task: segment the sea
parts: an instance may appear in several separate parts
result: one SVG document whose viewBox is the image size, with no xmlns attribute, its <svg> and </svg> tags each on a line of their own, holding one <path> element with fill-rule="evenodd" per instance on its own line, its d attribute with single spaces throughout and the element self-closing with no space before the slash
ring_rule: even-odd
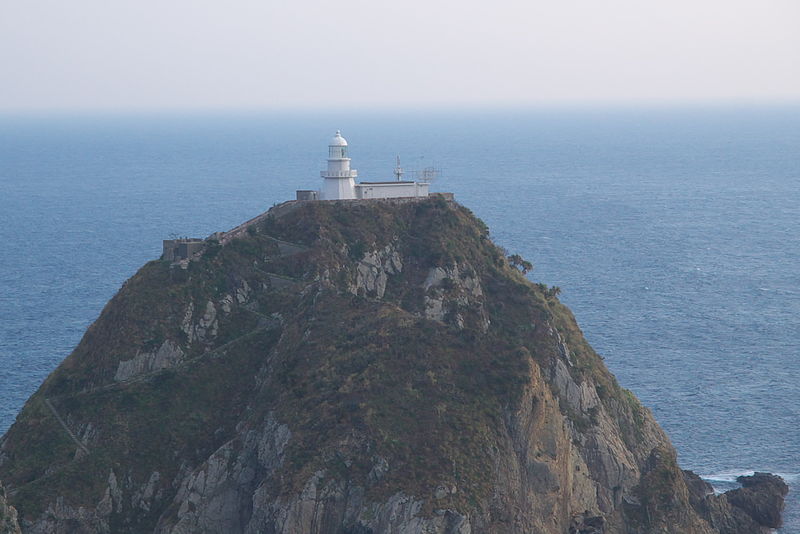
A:
<svg viewBox="0 0 800 534">
<path fill-rule="evenodd" d="M 439 169 L 431 190 L 450 192 L 489 225 L 494 241 L 535 264 L 530 279 L 559 287 L 588 339 L 623 386 L 633 391 L 669 434 L 684 468 L 694 470 L 721 491 L 735 486 L 736 476 L 762 470 L 782 475 L 791 487 L 781 534 L 800 532 L 800 107 L 688 107 L 572 108 L 496 110 L 367 110 L 204 113 L 0 114 L 0 433 L 10 426 L 26 399 L 72 350 L 108 300 L 141 265 L 160 256 L 162 239 L 179 236 L 202 237 L 230 228 L 293 196 L 296 189 L 318 188 L 330 138 L 338 128 L 349 141 L 352 164 L 362 180 L 389 180 L 398 155 L 409 177 L 414 170 Z"/>
</svg>

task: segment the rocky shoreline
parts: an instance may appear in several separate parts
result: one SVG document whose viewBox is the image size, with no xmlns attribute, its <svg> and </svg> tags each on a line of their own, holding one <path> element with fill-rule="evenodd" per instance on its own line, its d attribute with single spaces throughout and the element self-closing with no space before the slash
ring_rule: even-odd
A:
<svg viewBox="0 0 800 534">
<path fill-rule="evenodd" d="M 704 519 L 724 534 L 754 534 L 767 533 L 782 526 L 782 515 L 784 507 L 784 499 L 788 492 L 788 486 L 781 477 L 769 473 L 757 472 L 750 476 L 738 476 L 737 481 L 742 487 L 719 494 L 715 494 L 713 486 L 690 471 L 684 471 L 692 505 Z"/>
</svg>

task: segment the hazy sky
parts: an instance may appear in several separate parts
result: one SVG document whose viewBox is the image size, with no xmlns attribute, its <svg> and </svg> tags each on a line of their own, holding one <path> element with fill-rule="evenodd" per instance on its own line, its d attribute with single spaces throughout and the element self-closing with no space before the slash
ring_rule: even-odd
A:
<svg viewBox="0 0 800 534">
<path fill-rule="evenodd" d="M 205 1 L 201 0 L 0 0 L 0 109 L 321 108 L 534 105 L 589 103 L 638 103 L 684 101 L 753 103 L 800 102 L 800 0 L 494 0 L 479 2 L 471 0 L 324 0 Z"/>
</svg>

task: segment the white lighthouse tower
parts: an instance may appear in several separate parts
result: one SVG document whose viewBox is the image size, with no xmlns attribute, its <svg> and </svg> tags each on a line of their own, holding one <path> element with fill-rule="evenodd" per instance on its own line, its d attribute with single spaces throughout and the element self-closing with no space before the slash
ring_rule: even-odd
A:
<svg viewBox="0 0 800 534">
<path fill-rule="evenodd" d="M 350 168 L 350 159 L 347 152 L 348 143 L 341 135 L 338 129 L 329 146 L 329 154 L 327 162 L 327 169 L 320 173 L 324 181 L 322 192 L 322 198 L 326 200 L 351 199 L 356 199 L 355 184 L 354 178 L 357 176 L 357 171 Z"/>
<path fill-rule="evenodd" d="M 348 144 L 338 129 L 329 144 L 329 154 L 327 162 L 327 169 L 319 173 L 323 179 L 323 186 L 321 190 L 297 190 L 296 195 L 297 201 L 339 200 L 354 199 L 364 200 L 371 199 L 420 198 L 429 196 L 429 182 L 438 172 L 433 167 L 421 171 L 422 181 L 402 180 L 405 171 L 399 166 L 399 157 L 394 172 L 396 179 L 389 181 L 368 181 L 355 184 L 357 171 L 350 168 L 350 159 L 348 155 Z M 419 171 L 413 171 L 414 175 Z"/>
</svg>

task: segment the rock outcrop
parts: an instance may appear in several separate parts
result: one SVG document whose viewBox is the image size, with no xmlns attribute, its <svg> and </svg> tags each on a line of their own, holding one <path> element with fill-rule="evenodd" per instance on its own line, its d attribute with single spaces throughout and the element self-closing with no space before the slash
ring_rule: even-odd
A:
<svg viewBox="0 0 800 534">
<path fill-rule="evenodd" d="M 120 361 L 114 377 L 115 381 L 126 381 L 140 375 L 175 366 L 180 362 L 184 354 L 180 347 L 179 347 L 167 339 L 155 352 L 149 352 L 139 353 L 131 360 Z"/>
<path fill-rule="evenodd" d="M 19 534 L 21 531 L 17 519 L 17 512 L 13 506 L 8 505 L 5 489 L 0 483 L 0 534 Z"/>
<path fill-rule="evenodd" d="M 704 482 L 678 468 L 672 446 L 647 409 L 619 384 L 586 342 L 571 313 L 548 287 L 530 283 L 489 239 L 487 228 L 465 208 L 439 198 L 410 202 L 311 202 L 282 206 L 206 243 L 205 249 L 180 267 L 161 260 L 148 263 L 118 291 L 77 347 L 31 398 L 0 443 L 0 476 L 10 488 L 24 531 L 40 533 L 72 532 L 402 534 L 540 533 L 545 534 L 740 534 L 777 524 L 784 492 L 778 479 L 764 476 L 743 480 L 744 488 L 715 497 Z"/>
<path fill-rule="evenodd" d="M 788 486 L 780 477 L 766 473 L 756 473 L 751 476 L 741 476 L 736 479 L 743 486 L 720 495 L 715 494 L 712 487 L 693 473 L 684 470 L 684 476 L 691 495 L 692 506 L 712 525 L 722 534 L 766 534 L 781 526 L 784 498 L 788 492 Z"/>
</svg>

